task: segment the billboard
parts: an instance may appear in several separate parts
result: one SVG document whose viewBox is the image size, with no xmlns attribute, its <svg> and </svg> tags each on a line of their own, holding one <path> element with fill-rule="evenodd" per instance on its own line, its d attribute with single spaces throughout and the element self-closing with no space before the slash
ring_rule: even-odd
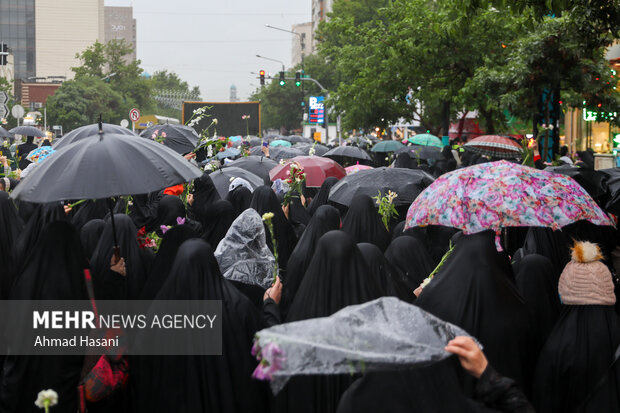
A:
<svg viewBox="0 0 620 413">
<path fill-rule="evenodd" d="M 311 96 L 309 99 L 309 123 L 314 124 L 323 124 L 325 120 L 324 105 L 324 96 Z"/>
<path fill-rule="evenodd" d="M 215 128 L 217 131 L 218 136 L 244 136 L 248 134 L 258 136 L 261 129 L 260 106 L 260 102 L 183 102 L 183 124 L 186 124 L 192 117 L 194 110 L 207 106 L 206 114 L 211 115 L 202 119 L 194 128 L 199 134 L 211 124 L 212 119 L 216 118 L 218 122 Z M 249 115 L 248 119 L 242 118 Z M 209 133 L 213 133 L 212 127 Z"/>
</svg>

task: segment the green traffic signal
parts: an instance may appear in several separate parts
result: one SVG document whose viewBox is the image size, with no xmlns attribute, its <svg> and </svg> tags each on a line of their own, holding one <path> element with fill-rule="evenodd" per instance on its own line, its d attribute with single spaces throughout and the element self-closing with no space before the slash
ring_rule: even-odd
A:
<svg viewBox="0 0 620 413">
<path fill-rule="evenodd" d="M 295 81 L 295 85 L 298 87 L 302 86 L 301 85 L 301 76 L 300 72 L 296 72 Z"/>
<path fill-rule="evenodd" d="M 286 85 L 285 76 L 285 75 L 284 71 L 282 71 L 279 73 L 280 79 L 279 83 L 281 87 Z"/>
</svg>

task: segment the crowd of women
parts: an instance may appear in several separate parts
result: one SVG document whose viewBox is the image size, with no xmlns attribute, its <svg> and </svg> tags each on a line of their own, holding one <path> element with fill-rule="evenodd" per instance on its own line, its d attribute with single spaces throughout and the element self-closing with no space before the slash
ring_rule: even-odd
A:
<svg viewBox="0 0 620 413">
<path fill-rule="evenodd" d="M 186 204 L 169 190 L 117 200 L 114 219 L 121 260 L 113 254 L 114 237 L 106 200 L 87 201 L 73 208 L 59 203 L 39 205 L 13 201 L 6 192 L 0 192 L 0 299 L 29 300 L 89 300 L 84 268 L 91 270 L 95 300 L 222 300 L 222 356 L 130 356 L 123 359 L 128 381 L 104 399 L 86 404 L 87 411 L 176 412 L 461 412 L 465 411 L 548 412 L 620 412 L 620 364 L 614 362 L 620 336 L 614 285 L 614 252 L 620 240 L 616 230 L 579 222 L 556 232 L 545 228 L 510 228 L 502 235 L 503 251 L 497 251 L 494 232 L 466 235 L 447 227 L 404 228 L 403 214 L 386 228 L 370 196 L 356 196 L 349 208 L 329 204 L 328 193 L 337 180 L 331 177 L 315 190 L 308 189 L 285 208 L 277 194 L 267 185 L 253 190 L 244 185 L 232 185 L 225 200 L 221 198 L 207 173 L 195 181 Z M 328 316 L 347 306 L 367 302 L 383 296 L 396 296 L 466 330 L 483 345 L 484 356 L 472 341 L 455 342 L 449 350 L 459 356 L 416 370 L 347 375 L 294 377 L 278 395 L 271 394 L 268 384 L 251 377 L 257 363 L 250 352 L 255 332 L 276 324 Z M 84 356 L 16 356 L 4 356 L 0 387 L 0 412 L 37 411 L 34 402 L 40 389 L 54 389 L 60 397 L 52 412 L 76 412 L 82 403 L 78 388 L 88 371 Z M 419 287 L 453 243 L 454 249 L 433 280 L 420 291 Z M 144 234 L 155 231 L 163 238 L 156 253 L 144 242 Z M 272 213 L 273 237 L 261 217 Z M 272 273 L 277 263 L 279 275 L 274 284 Z"/>
</svg>

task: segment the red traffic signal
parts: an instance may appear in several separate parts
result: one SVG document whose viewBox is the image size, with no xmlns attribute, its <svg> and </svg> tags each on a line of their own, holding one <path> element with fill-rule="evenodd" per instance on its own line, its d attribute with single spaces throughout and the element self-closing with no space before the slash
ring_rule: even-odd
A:
<svg viewBox="0 0 620 413">
<path fill-rule="evenodd" d="M 264 70 L 260 70 L 259 72 L 260 80 L 260 85 L 264 85 L 265 83 L 265 72 Z"/>
</svg>

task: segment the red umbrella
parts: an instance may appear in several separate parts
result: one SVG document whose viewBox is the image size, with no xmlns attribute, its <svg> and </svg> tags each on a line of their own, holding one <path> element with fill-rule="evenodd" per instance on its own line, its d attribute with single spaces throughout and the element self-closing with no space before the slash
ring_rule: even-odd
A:
<svg viewBox="0 0 620 413">
<path fill-rule="evenodd" d="M 505 159 L 514 158 L 518 158 L 522 156 L 522 149 L 520 145 L 510 138 L 497 135 L 482 135 L 468 142 L 464 145 L 464 149 L 469 150 L 484 155 L 492 157 Z"/>
<path fill-rule="evenodd" d="M 344 168 L 336 162 L 330 159 L 316 156 L 297 156 L 284 164 L 274 167 L 269 174 L 272 181 L 279 179 L 287 179 L 289 176 L 291 163 L 295 162 L 299 164 L 306 174 L 306 186 L 311 187 L 320 187 L 325 179 L 332 176 L 340 179 L 346 176 L 346 172 Z"/>
</svg>

